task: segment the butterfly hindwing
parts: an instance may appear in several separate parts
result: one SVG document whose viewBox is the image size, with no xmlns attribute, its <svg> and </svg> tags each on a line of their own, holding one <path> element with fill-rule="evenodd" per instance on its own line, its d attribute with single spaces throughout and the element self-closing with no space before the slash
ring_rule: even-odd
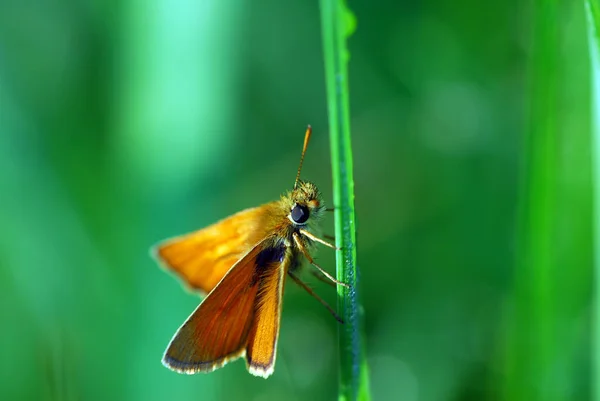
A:
<svg viewBox="0 0 600 401">
<path fill-rule="evenodd" d="M 164 265 L 178 274 L 187 285 L 193 289 L 208 293 L 214 288 L 234 264 L 257 244 L 272 233 L 272 217 L 276 212 L 276 203 L 270 203 L 255 208 L 247 209 L 198 231 L 185 235 L 167 240 L 159 244 L 155 248 L 156 257 Z"/>
</svg>

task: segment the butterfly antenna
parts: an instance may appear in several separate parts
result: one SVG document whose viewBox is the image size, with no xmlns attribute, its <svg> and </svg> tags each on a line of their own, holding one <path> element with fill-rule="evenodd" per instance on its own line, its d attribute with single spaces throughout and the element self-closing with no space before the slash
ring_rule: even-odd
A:
<svg viewBox="0 0 600 401">
<path fill-rule="evenodd" d="M 312 128 L 309 124 L 308 126 L 305 135 L 303 148 L 299 166 L 298 169 L 297 175 L 295 180 L 294 189 L 296 189 L 299 180 L 302 167 L 304 158 L 312 132 Z"/>
</svg>

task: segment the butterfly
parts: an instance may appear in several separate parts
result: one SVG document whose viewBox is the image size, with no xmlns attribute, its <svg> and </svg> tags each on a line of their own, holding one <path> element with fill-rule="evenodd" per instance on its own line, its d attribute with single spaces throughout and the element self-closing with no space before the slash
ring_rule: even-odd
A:
<svg viewBox="0 0 600 401">
<path fill-rule="evenodd" d="M 293 189 L 276 201 L 241 211 L 201 230 L 162 242 L 153 249 L 159 262 L 177 274 L 190 288 L 208 294 L 195 310 L 177 331 L 165 351 L 162 362 L 168 368 L 180 373 L 190 374 L 213 371 L 238 358 L 245 357 L 248 371 L 253 375 L 268 378 L 274 371 L 282 308 L 282 298 L 285 281 L 289 277 L 326 307 L 339 322 L 344 323 L 333 309 L 304 283 L 298 274 L 304 258 L 315 268 L 311 271 L 318 278 L 331 284 L 346 286 L 316 264 L 309 251 L 318 243 L 336 250 L 336 246 L 319 237 L 319 222 L 326 210 L 319 190 L 313 183 L 300 180 L 300 173 L 312 130 L 308 125 L 305 135 L 300 162 Z"/>
</svg>

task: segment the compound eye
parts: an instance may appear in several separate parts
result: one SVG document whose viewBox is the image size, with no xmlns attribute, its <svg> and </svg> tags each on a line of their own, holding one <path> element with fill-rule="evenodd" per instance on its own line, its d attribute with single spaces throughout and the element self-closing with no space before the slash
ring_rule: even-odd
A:
<svg viewBox="0 0 600 401">
<path fill-rule="evenodd" d="M 309 211 L 307 207 L 305 206 L 296 204 L 293 208 L 291 212 L 291 219 L 297 224 L 302 224 L 306 222 L 308 220 L 309 216 Z"/>
</svg>

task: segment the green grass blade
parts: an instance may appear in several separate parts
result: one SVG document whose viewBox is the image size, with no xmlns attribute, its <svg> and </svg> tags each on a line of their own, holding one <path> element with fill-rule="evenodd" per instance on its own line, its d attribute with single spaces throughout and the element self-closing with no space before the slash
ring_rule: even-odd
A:
<svg viewBox="0 0 600 401">
<path fill-rule="evenodd" d="M 557 139 L 558 134 L 557 119 L 557 87 L 558 49 L 557 2 L 540 0 L 535 2 L 532 44 L 532 59 L 529 71 L 529 111 L 524 150 L 524 160 L 521 170 L 521 182 L 517 228 L 517 256 L 515 274 L 514 314 L 509 330 L 508 340 L 506 380 L 503 399 L 512 401 L 523 400 L 547 400 L 554 399 L 535 383 L 545 382 L 550 373 L 549 368 L 554 357 L 553 335 L 557 322 L 552 310 L 554 241 L 556 221 L 557 175 L 558 156 Z"/>
<path fill-rule="evenodd" d="M 597 1 L 585 0 L 588 31 L 588 41 L 591 65 L 592 123 L 592 187 L 594 191 L 594 217 L 593 222 L 594 226 L 593 243 L 598 244 L 600 240 L 600 35 L 600 11 Z M 592 400 L 600 400 L 600 347 L 599 343 L 600 339 L 600 298 L 597 293 L 600 286 L 600 248 L 597 244 L 594 248 L 595 256 L 595 278 L 593 298 L 593 314 L 592 347 L 593 351 L 592 358 Z"/>
<path fill-rule="evenodd" d="M 362 318 L 357 281 L 357 266 L 353 172 L 350 127 L 347 62 L 349 54 L 346 45 L 346 39 L 354 27 L 354 18 L 343 2 L 338 0 L 320 0 L 325 65 L 332 160 L 336 232 L 337 246 L 343 248 L 337 252 L 337 279 L 350 284 L 350 289 L 338 286 L 338 307 L 345 322 L 339 329 L 340 367 L 340 377 L 339 400 L 370 400 L 368 378 L 368 369 L 365 357 L 365 350 L 361 324 Z"/>
<path fill-rule="evenodd" d="M 582 23 L 564 24 L 566 14 L 571 10 L 573 21 L 583 17 L 583 8 L 553 1 L 539 0 L 534 2 L 531 47 L 527 86 L 528 105 L 522 162 L 520 166 L 520 190 L 518 196 L 518 212 L 513 297 L 507 301 L 507 329 L 504 370 L 501 375 L 502 391 L 500 399 L 510 401 L 561 401 L 567 399 L 584 399 L 589 391 L 581 384 L 588 379 L 578 371 L 583 366 L 581 344 L 588 340 L 587 330 L 575 324 L 589 306 L 589 285 L 592 271 L 591 212 L 591 189 L 588 183 L 590 175 L 588 108 L 590 104 L 585 95 L 587 82 L 586 69 L 575 68 L 587 60 L 576 50 L 585 34 Z M 580 38 L 566 45 L 568 38 Z"/>
</svg>

